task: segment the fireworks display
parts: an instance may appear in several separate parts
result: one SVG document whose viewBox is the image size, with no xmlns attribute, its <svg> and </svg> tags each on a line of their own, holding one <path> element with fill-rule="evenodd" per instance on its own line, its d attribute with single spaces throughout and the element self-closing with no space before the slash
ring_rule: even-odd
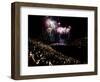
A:
<svg viewBox="0 0 100 82">
<path fill-rule="evenodd" d="M 52 19 L 48 17 L 45 22 L 46 27 L 46 31 L 49 37 L 48 37 L 51 42 L 56 42 L 55 44 L 62 45 L 62 44 L 66 45 L 65 41 L 66 42 L 65 40 L 67 39 L 67 42 L 69 40 L 70 36 L 70 32 L 72 27 L 70 26 L 66 27 L 65 25 L 65 27 L 61 26 L 61 24 L 59 21 L 57 24 L 57 21 Z M 59 41 L 54 41 L 56 40 L 58 40 Z M 56 38 L 57 38 L 58 39 L 56 39 Z M 53 40 L 53 41 L 52 41 L 52 40 Z"/>
<path fill-rule="evenodd" d="M 44 66 L 63 65 L 80 64 L 86 64 L 88 63 L 87 50 L 87 18 L 69 17 L 45 16 L 39 16 L 29 15 L 28 18 L 28 66 Z"/>
</svg>

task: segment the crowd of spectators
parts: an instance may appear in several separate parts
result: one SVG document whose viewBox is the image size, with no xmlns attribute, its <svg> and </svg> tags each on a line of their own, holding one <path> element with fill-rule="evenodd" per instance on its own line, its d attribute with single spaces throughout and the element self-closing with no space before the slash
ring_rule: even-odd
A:
<svg viewBox="0 0 100 82">
<path fill-rule="evenodd" d="M 80 64 L 80 61 L 74 58 L 70 57 L 67 56 L 53 49 L 51 46 L 43 44 L 42 42 L 37 41 L 33 40 L 29 40 L 29 41 L 28 45 L 29 43 L 29 47 L 28 51 L 29 49 L 28 54 L 28 66 L 46 66 L 51 65 L 49 66 L 54 65 L 67 65 L 76 64 Z"/>
</svg>

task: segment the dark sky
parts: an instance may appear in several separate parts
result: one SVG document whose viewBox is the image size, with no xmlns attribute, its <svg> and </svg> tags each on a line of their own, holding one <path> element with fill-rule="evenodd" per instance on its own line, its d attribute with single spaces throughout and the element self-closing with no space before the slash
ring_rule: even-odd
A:
<svg viewBox="0 0 100 82">
<path fill-rule="evenodd" d="M 62 26 L 69 25 L 72 27 L 71 32 L 71 39 L 73 40 L 78 38 L 87 37 L 87 27 L 88 29 L 87 25 L 88 26 L 87 22 L 88 24 L 88 19 L 87 18 L 75 17 L 66 17 L 54 16 L 50 16 L 52 19 L 58 21 L 56 22 L 60 21 Z M 42 29 L 46 26 L 44 24 L 46 16 L 40 16 L 32 15 L 28 15 L 28 34 L 29 38 L 40 38 L 40 37 L 42 33 Z"/>
</svg>

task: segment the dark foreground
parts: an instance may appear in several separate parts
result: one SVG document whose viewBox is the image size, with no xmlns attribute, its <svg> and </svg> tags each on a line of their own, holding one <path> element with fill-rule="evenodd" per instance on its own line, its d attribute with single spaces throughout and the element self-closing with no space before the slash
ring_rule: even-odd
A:
<svg viewBox="0 0 100 82">
<path fill-rule="evenodd" d="M 28 62 L 28 66 L 41 66 L 56 65 L 66 65 L 79 64 L 83 64 L 87 62 L 87 60 L 85 58 L 84 53 L 82 55 L 82 52 L 87 52 L 86 51 L 86 47 L 80 47 L 82 48 L 75 46 L 72 45 L 68 46 L 51 46 L 44 44 L 41 42 L 34 40 L 29 40 L 29 47 Z"/>
</svg>

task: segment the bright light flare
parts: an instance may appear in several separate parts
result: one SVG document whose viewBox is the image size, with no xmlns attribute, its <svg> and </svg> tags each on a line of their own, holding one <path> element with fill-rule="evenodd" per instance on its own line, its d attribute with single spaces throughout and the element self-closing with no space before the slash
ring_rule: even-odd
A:
<svg viewBox="0 0 100 82">
<path fill-rule="evenodd" d="M 58 27 L 60 28 L 57 28 L 57 32 L 61 34 L 68 34 L 70 32 L 71 28 L 62 27 Z"/>
<path fill-rule="evenodd" d="M 56 28 L 56 21 L 49 19 L 47 19 L 46 22 L 47 27 L 54 28 Z"/>
<path fill-rule="evenodd" d="M 66 28 L 60 27 L 58 29 L 57 27 L 57 32 L 61 34 L 66 33 Z"/>
</svg>

